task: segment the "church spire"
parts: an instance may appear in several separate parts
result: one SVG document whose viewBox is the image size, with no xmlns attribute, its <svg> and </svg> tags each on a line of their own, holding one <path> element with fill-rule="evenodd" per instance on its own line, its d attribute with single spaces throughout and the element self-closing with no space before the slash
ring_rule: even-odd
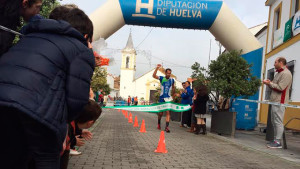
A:
<svg viewBox="0 0 300 169">
<path fill-rule="evenodd" d="M 134 50 L 134 47 L 132 37 L 131 30 L 130 28 L 130 32 L 128 40 L 125 48 L 124 49 L 130 50 Z"/>
</svg>

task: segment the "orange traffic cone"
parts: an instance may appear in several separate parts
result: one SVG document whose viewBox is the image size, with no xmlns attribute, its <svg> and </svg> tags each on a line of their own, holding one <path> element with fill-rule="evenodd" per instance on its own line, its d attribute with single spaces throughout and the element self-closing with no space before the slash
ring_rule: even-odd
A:
<svg viewBox="0 0 300 169">
<path fill-rule="evenodd" d="M 128 112 L 126 110 L 125 114 L 125 118 L 128 118 Z"/>
<path fill-rule="evenodd" d="M 142 121 L 141 127 L 139 132 L 144 133 L 146 133 L 145 124 L 144 118 Z"/>
<path fill-rule="evenodd" d="M 134 125 L 133 127 L 139 127 L 138 122 L 137 116 L 135 116 Z"/>
<path fill-rule="evenodd" d="M 129 114 L 128 123 L 133 123 L 132 118 L 132 114 L 131 113 Z"/>
<path fill-rule="evenodd" d="M 153 152 L 160 153 L 165 153 L 169 152 L 166 150 L 165 143 L 164 131 L 161 131 L 160 140 L 159 138 L 158 146 L 156 150 Z"/>
<path fill-rule="evenodd" d="M 118 109 L 118 112 L 120 112 L 120 109 Z"/>
</svg>

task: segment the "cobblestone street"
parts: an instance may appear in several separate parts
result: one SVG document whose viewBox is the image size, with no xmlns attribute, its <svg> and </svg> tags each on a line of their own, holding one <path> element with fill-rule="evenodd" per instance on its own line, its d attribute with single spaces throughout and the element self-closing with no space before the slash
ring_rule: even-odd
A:
<svg viewBox="0 0 300 169">
<path fill-rule="evenodd" d="M 148 113 L 138 112 L 132 112 L 133 118 L 137 115 L 140 125 L 143 118 L 145 120 L 147 133 L 139 133 L 139 128 L 134 128 L 122 114 L 122 113 L 115 110 L 108 110 L 104 109 L 104 112 L 93 130 L 94 138 L 79 150 L 83 155 L 70 157 L 69 169 L 99 169 L 103 168 L 107 169 L 112 168 L 168 168 L 172 169 L 181 168 L 210 168 L 214 169 L 225 168 L 263 168 L 267 169 L 274 168 L 286 169 L 291 168 L 300 168 L 300 166 L 296 164 L 271 155 L 250 149 L 207 135 L 196 135 L 186 132 L 187 128 L 180 128 L 178 122 L 171 122 L 170 127 L 171 133 L 165 133 L 166 147 L 169 153 L 165 154 L 154 153 L 159 141 L 160 131 L 156 129 L 157 123 L 157 115 Z M 162 129 L 165 126 L 164 117 L 162 120 Z"/>
</svg>

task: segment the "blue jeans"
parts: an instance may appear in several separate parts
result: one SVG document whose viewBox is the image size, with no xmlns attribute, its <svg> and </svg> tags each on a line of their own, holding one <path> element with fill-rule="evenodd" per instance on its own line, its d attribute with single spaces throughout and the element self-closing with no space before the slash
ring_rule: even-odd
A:
<svg viewBox="0 0 300 169">
<path fill-rule="evenodd" d="M 59 162 L 62 145 L 59 145 L 55 133 L 44 125 L 35 120 L 21 112 L 15 109 L 11 108 L 0 107 L 0 126 L 2 130 L 1 148 L 3 156 L 0 159 L 1 168 L 10 169 L 57 169 L 60 167 Z"/>
</svg>

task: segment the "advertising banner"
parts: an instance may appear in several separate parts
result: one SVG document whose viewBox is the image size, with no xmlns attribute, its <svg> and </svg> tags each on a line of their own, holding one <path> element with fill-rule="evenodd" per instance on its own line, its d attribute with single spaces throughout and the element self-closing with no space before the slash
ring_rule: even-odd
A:
<svg viewBox="0 0 300 169">
<path fill-rule="evenodd" d="M 293 21 L 292 32 L 293 30 L 293 36 L 295 36 L 300 33 L 300 11 L 298 11 L 295 15 Z"/>
<path fill-rule="evenodd" d="M 196 29 L 203 29 L 207 30 L 211 27 L 215 20 L 220 10 L 223 3 L 222 1 L 200 0 L 119 0 L 124 18 L 126 24 L 139 25 L 159 27 L 175 28 Z"/>
<path fill-rule="evenodd" d="M 292 36 L 292 28 L 293 18 L 292 18 L 288 20 L 285 25 L 285 29 L 283 42 L 285 42 L 289 40 Z"/>
<path fill-rule="evenodd" d="M 257 113 L 258 105 L 255 103 L 247 102 L 239 100 L 243 98 L 243 96 L 238 98 L 232 103 L 232 106 L 231 111 L 233 112 L 237 112 L 236 117 L 236 129 L 252 130 L 256 127 L 257 123 Z M 251 73 L 259 79 L 261 78 L 262 57 L 263 49 L 264 48 L 259 49 L 251 52 L 247 54 L 242 55 L 242 56 L 248 63 L 253 65 L 251 68 Z M 259 93 L 258 91 L 255 95 L 248 97 L 251 100 L 258 100 L 259 98 Z"/>
<path fill-rule="evenodd" d="M 144 112 L 157 113 L 165 111 L 182 112 L 183 112 L 187 111 L 191 109 L 191 106 L 189 105 L 180 104 L 171 102 L 163 102 L 165 103 L 160 103 L 149 105 L 127 106 L 121 106 L 109 107 L 105 107 L 103 108 L 114 109 L 119 109 L 131 111 Z"/>
<path fill-rule="evenodd" d="M 283 43 L 283 36 L 282 29 L 279 29 L 275 31 L 274 32 L 273 47 L 274 48 L 275 48 Z"/>
</svg>

